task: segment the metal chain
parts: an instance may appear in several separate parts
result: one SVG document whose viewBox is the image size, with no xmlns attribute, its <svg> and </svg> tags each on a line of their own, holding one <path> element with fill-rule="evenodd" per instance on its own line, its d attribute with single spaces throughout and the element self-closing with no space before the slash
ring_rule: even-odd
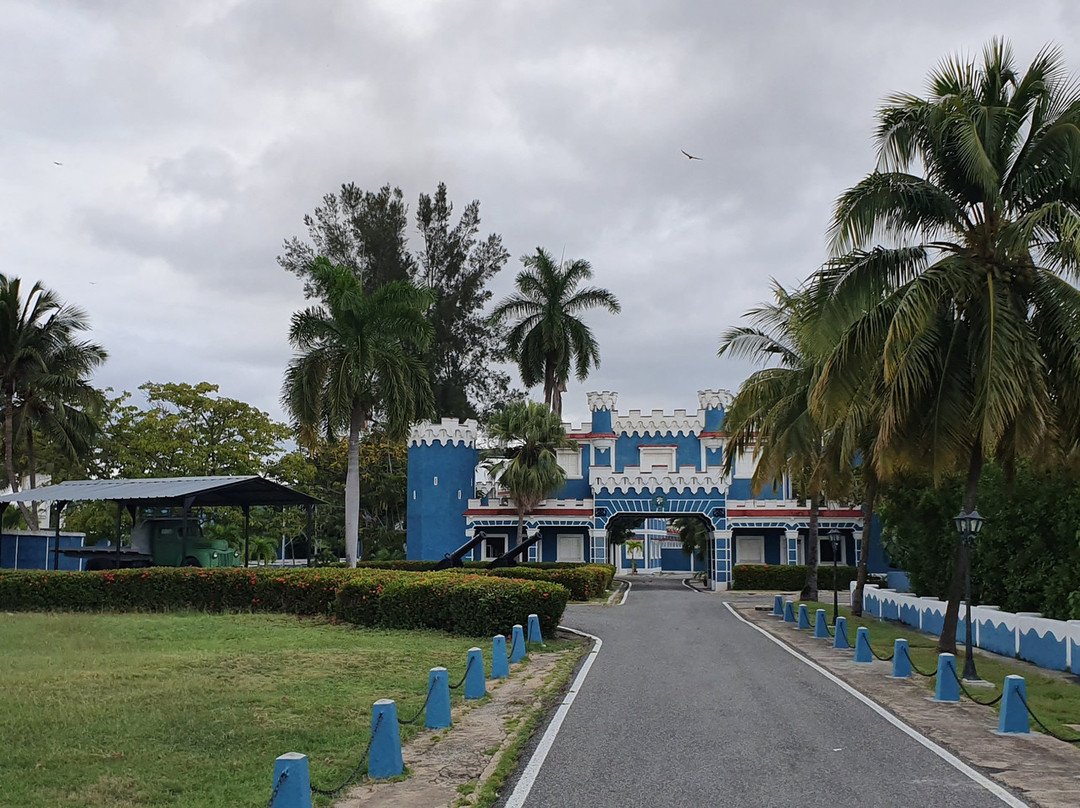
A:
<svg viewBox="0 0 1080 808">
<path fill-rule="evenodd" d="M 436 683 L 436 681 L 433 677 L 429 685 L 429 689 L 423 703 L 419 710 L 411 719 L 407 720 L 398 719 L 398 723 L 403 726 L 407 726 L 416 722 L 424 713 L 433 691 Z"/>
<path fill-rule="evenodd" d="M 1035 714 L 1028 705 L 1024 696 L 1018 693 L 1019 698 L 1030 716 L 1034 719 L 1041 729 L 1047 734 L 1060 741 L 1073 744 L 1080 743 L 1080 737 L 1072 739 L 1065 738 L 1057 734 L 1048 728 Z"/>
<path fill-rule="evenodd" d="M 510 656 L 513 657 L 516 648 L 517 638 L 516 632 L 512 637 L 512 643 L 510 651 Z"/>
<path fill-rule="evenodd" d="M 871 645 L 867 641 L 867 644 L 871 651 L 872 655 L 876 658 L 881 661 L 888 662 L 893 660 L 895 653 L 895 647 L 893 652 L 887 656 L 882 656 L 878 654 L 873 649 Z"/>
<path fill-rule="evenodd" d="M 975 703 L 984 706 L 994 706 L 1003 698 L 1004 691 L 991 701 L 986 702 L 980 701 L 971 694 L 964 685 L 962 679 L 957 675 L 954 666 L 947 666 L 952 673 L 954 678 L 959 686 L 960 690 L 970 699 Z"/>
<path fill-rule="evenodd" d="M 359 761 L 356 766 L 341 785 L 334 789 L 319 789 L 312 785 L 310 789 L 312 793 L 323 796 L 334 797 L 342 791 L 355 780 L 366 763 L 375 737 L 381 724 L 385 713 L 380 713 L 373 728 L 366 748 Z"/>
<path fill-rule="evenodd" d="M 286 769 L 282 771 L 273 787 L 271 796 L 267 804 L 267 808 L 273 808 L 275 802 L 277 798 L 280 789 L 282 785 L 287 778 L 288 774 L 288 770 Z"/>
<path fill-rule="evenodd" d="M 455 685 L 450 685 L 450 689 L 455 690 L 461 687 L 464 683 L 474 663 L 475 657 L 469 656 L 465 672 L 461 680 Z"/>
<path fill-rule="evenodd" d="M 835 637 L 835 631 L 829 627 L 828 621 L 826 620 L 825 622 L 825 626 L 828 633 L 830 637 Z"/>
<path fill-rule="evenodd" d="M 911 659 L 909 651 L 905 645 L 904 648 L 905 655 L 912 670 L 919 675 L 926 678 L 934 678 L 937 674 L 936 670 L 930 673 L 927 673 L 917 668 Z"/>
</svg>

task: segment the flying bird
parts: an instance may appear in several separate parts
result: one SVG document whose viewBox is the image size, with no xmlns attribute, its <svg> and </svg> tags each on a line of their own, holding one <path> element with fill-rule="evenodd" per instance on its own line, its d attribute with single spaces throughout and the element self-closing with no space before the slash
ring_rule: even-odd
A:
<svg viewBox="0 0 1080 808">
<path fill-rule="evenodd" d="M 63 166 L 63 162 L 53 161 L 53 164 L 57 166 Z"/>
<path fill-rule="evenodd" d="M 680 149 L 681 153 L 685 156 L 690 160 L 701 160 L 704 159 L 690 154 L 685 151 Z"/>
</svg>

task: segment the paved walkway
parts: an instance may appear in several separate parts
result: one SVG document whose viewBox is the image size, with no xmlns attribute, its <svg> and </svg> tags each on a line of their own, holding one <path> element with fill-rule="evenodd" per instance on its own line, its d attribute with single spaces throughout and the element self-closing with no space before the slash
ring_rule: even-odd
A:
<svg viewBox="0 0 1080 808">
<path fill-rule="evenodd" d="M 626 605 L 615 608 L 570 606 L 562 622 L 603 638 L 603 647 L 525 803 L 526 808 L 600 808 L 634 806 L 753 806 L 757 807 L 922 806 L 926 808 L 976 808 L 1003 805 L 1000 800 L 841 689 L 732 615 L 718 597 L 691 592 L 677 579 L 636 579 Z"/>
</svg>

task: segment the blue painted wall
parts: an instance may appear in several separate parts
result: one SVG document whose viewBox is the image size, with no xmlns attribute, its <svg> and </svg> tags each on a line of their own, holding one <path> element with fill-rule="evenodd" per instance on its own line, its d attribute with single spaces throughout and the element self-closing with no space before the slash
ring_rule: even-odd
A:
<svg viewBox="0 0 1080 808">
<path fill-rule="evenodd" d="M 82 569 L 82 563 L 80 559 L 59 555 L 59 566 L 56 565 L 57 558 L 55 552 L 56 546 L 55 535 L 18 535 L 6 533 L 0 536 L 0 568 L 9 569 L 56 569 L 74 571 Z M 85 536 L 81 534 L 76 536 L 59 536 L 59 545 L 60 549 L 83 547 Z"/>
<path fill-rule="evenodd" d="M 640 466 L 640 445 L 676 445 L 676 463 L 678 467 L 691 466 L 700 471 L 700 441 L 696 435 L 673 435 L 669 432 L 662 435 L 621 435 L 616 439 L 615 450 L 615 471 L 620 472 L 627 466 Z"/>
<path fill-rule="evenodd" d="M 567 479 L 562 488 L 552 496 L 556 499 L 590 499 L 592 494 L 589 482 L 589 477 L 591 465 L 591 447 L 587 445 L 580 446 L 582 475 L 581 479 Z"/>
<path fill-rule="evenodd" d="M 436 443 L 431 445 L 412 445 L 408 450 L 407 558 L 411 560 L 434 560 L 454 551 L 465 541 L 465 512 L 470 497 L 474 496 L 475 486 L 474 470 L 479 460 L 479 451 L 462 443 L 450 445 Z"/>
</svg>

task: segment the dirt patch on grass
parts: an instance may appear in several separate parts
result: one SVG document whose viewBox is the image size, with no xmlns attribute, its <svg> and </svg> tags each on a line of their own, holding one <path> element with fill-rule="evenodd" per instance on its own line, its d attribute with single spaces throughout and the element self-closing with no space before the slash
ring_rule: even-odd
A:
<svg viewBox="0 0 1080 808">
<path fill-rule="evenodd" d="M 469 702 L 454 709 L 452 713 L 453 726 L 446 730 L 424 731 L 403 748 L 403 759 L 409 776 L 404 780 L 393 782 L 366 782 L 350 790 L 347 798 L 336 803 L 336 808 L 437 808 L 461 804 L 463 799 L 476 794 L 494 770 L 504 749 L 512 742 L 522 714 L 542 706 L 543 691 L 549 690 L 559 662 L 567 653 L 576 654 L 575 649 L 558 652 L 532 652 L 527 660 L 512 667 L 510 679 L 487 681 L 488 697 L 481 701 Z"/>
</svg>

